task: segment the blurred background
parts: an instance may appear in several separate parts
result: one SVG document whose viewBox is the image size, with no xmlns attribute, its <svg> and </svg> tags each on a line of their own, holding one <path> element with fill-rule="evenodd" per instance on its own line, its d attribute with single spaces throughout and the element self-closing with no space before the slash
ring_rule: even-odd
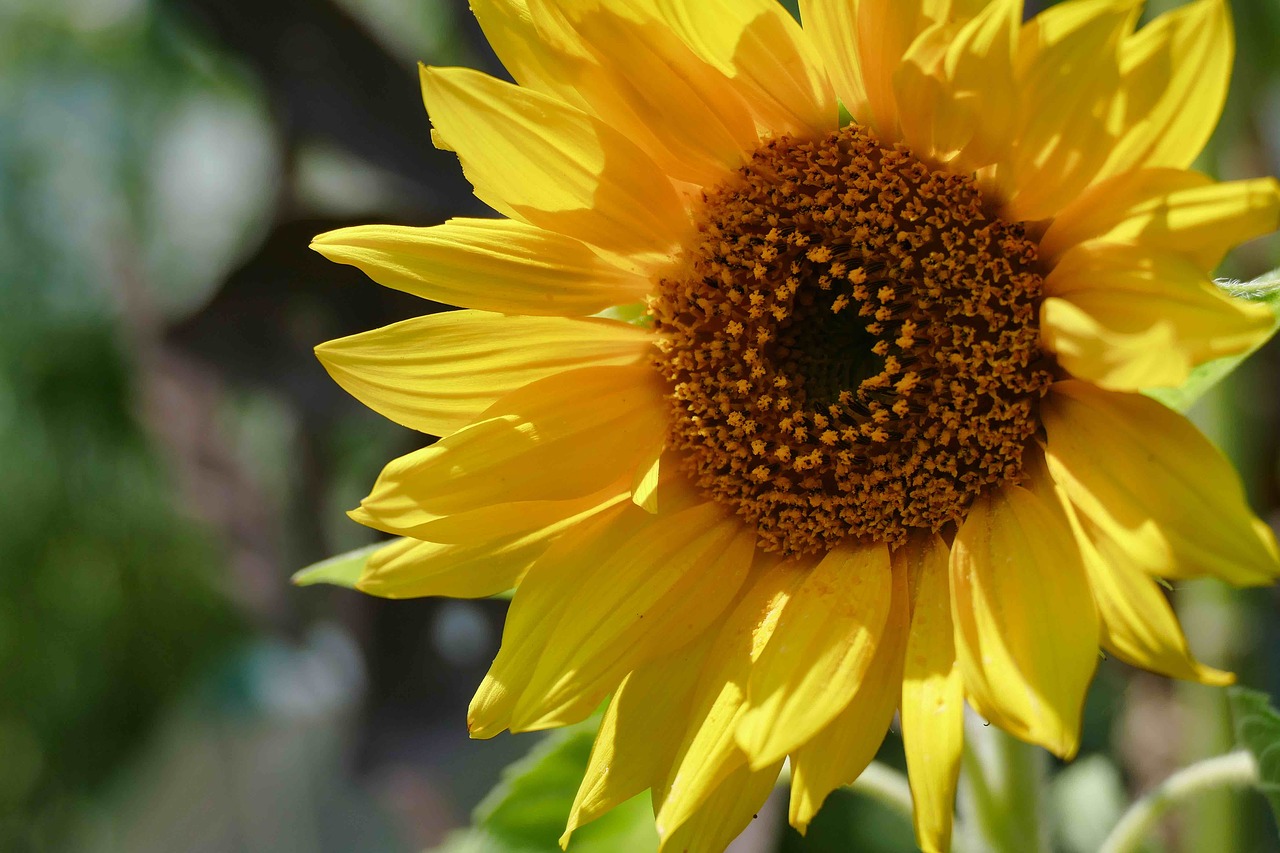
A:
<svg viewBox="0 0 1280 853">
<path fill-rule="evenodd" d="M 373 539 L 347 518 L 385 461 L 426 441 L 369 413 L 330 381 L 310 351 L 316 343 L 442 307 L 375 286 L 352 268 L 328 263 L 305 248 L 312 234 L 354 223 L 436 224 L 453 215 L 482 215 L 452 156 L 432 149 L 414 63 L 471 66 L 502 73 L 461 0 L 5 0 L 0 5 L 0 578 L 0 851 L 283 851 L 416 851 L 440 845 L 536 736 L 467 741 L 464 709 L 497 647 L 505 602 L 379 601 L 339 589 L 290 587 L 293 570 Z M 1089 851 L 1125 793 L 1144 789 L 1190 758 L 1230 748 L 1230 722 L 1221 692 L 1168 682 L 1107 661 L 1090 698 L 1083 759 L 1058 776 L 1052 795 L 1089 819 L 1054 828 L 1060 850 Z M 1280 173 L 1280 1 L 1234 0 L 1239 49 L 1230 104 L 1201 167 L 1224 178 Z M 1274 342 L 1196 410 L 1198 421 L 1238 463 L 1259 513 L 1275 522 L 1280 505 L 1280 349 Z M 1280 693 L 1280 615 L 1274 590 L 1236 592 L 1214 584 L 1185 584 L 1174 593 L 1196 650 L 1209 663 L 1235 669 L 1248 686 Z M 861 851 L 912 849 L 908 825 L 857 795 L 838 793 L 803 841 L 766 812 L 742 849 L 843 850 L 850 831 Z M 1259 796 L 1222 794 L 1165 822 L 1168 849 L 1223 852 L 1277 849 L 1275 828 Z M 1280 264 L 1280 243 L 1272 238 L 1241 248 L 1222 274 L 1247 279 Z M 891 735 L 881 757 L 900 766 L 901 744 Z"/>
</svg>

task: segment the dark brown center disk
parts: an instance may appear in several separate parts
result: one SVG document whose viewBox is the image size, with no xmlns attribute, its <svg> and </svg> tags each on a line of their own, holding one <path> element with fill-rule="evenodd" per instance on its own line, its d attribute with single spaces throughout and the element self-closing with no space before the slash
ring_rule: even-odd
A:
<svg viewBox="0 0 1280 853">
<path fill-rule="evenodd" d="M 901 146 L 885 147 L 864 129 L 851 125 L 816 142 L 780 137 L 766 143 L 730 180 L 705 195 L 697 237 L 686 247 L 679 272 L 660 282 L 650 307 L 659 341 L 658 368 L 671 385 L 671 441 L 698 486 L 757 527 L 762 548 L 790 554 L 822 552 L 847 538 L 900 544 L 912 528 L 939 529 L 963 516 L 976 494 L 1020 477 L 1024 447 L 1037 429 L 1037 404 L 1052 379 L 1040 348 L 1038 314 L 1043 279 L 1035 270 L 1038 250 L 1022 226 L 994 216 L 972 178 L 931 168 Z"/>
</svg>

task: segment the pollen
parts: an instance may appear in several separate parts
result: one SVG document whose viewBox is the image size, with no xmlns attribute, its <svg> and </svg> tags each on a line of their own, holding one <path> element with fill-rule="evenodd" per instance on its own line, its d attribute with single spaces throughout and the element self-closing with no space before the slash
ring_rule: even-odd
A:
<svg viewBox="0 0 1280 853">
<path fill-rule="evenodd" d="M 670 444 L 699 488 L 756 527 L 760 547 L 785 554 L 822 552 L 849 538 L 901 544 L 913 528 L 939 530 L 961 519 L 977 495 L 1002 483 L 1021 479 L 1023 451 L 1038 429 L 1038 405 L 1052 378 L 1041 350 L 1038 317 L 1043 281 L 1037 269 L 1037 247 L 1024 224 L 1005 221 L 971 178 L 929 166 L 901 145 L 887 147 L 858 125 L 850 125 L 817 141 L 781 136 L 767 141 L 730 179 L 702 196 L 697 235 L 685 246 L 675 272 L 660 282 L 649 305 L 659 343 L 656 365 L 670 385 Z"/>
</svg>

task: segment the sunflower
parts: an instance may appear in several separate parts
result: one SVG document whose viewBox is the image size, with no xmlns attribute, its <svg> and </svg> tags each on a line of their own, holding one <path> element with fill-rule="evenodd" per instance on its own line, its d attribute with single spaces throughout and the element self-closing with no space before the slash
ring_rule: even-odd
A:
<svg viewBox="0 0 1280 853">
<path fill-rule="evenodd" d="M 1272 178 L 1219 183 L 1189 169 L 1221 113 L 1234 52 L 1228 11 L 1221 0 L 1194 1 L 1139 28 L 1135 0 L 1068 0 L 1024 23 L 1021 0 L 800 0 L 801 25 L 773 0 L 471 0 L 475 15 L 516 85 L 464 68 L 422 68 L 421 81 L 436 145 L 456 152 L 477 196 L 502 216 L 424 227 L 364 226 L 319 235 L 313 248 L 393 288 L 461 307 L 320 345 L 319 357 L 338 383 L 377 412 L 440 440 L 389 464 L 352 518 L 399 538 L 370 558 L 357 587 L 377 596 L 490 596 L 515 587 L 500 650 L 468 713 L 473 737 L 574 724 L 610 699 L 566 833 L 649 789 L 664 850 L 720 850 L 750 821 L 790 759 L 790 823 L 803 831 L 832 790 L 859 777 L 899 712 L 921 847 L 948 848 L 965 708 L 1065 759 L 1077 752 L 1082 702 L 1100 650 L 1152 671 L 1218 685 L 1232 678 L 1193 659 L 1158 579 L 1214 576 L 1238 585 L 1269 584 L 1280 572 L 1275 536 L 1251 513 L 1233 468 L 1190 423 L 1139 390 L 1180 385 L 1195 365 L 1256 346 L 1273 328 L 1270 311 L 1222 296 L 1208 275 L 1233 245 L 1278 227 L 1280 188 Z"/>
</svg>

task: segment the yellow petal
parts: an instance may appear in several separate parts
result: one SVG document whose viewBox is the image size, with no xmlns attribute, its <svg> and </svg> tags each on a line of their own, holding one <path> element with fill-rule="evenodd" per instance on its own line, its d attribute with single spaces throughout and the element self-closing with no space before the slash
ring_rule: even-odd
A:
<svg viewBox="0 0 1280 853">
<path fill-rule="evenodd" d="M 868 112 L 866 88 L 863 82 L 857 40 L 858 8 L 860 4 L 855 0 L 800 0 L 799 9 L 805 32 L 808 36 L 826 71 L 835 94 L 848 112 L 858 120 L 865 122 Z"/>
<path fill-rule="evenodd" d="M 1216 125 L 1226 98 L 1234 54 L 1233 34 L 1227 4 L 1222 0 L 1197 0 L 1161 16 L 1124 42 L 1122 49 L 1126 131 L 1110 153 L 1106 172 L 1115 173 L 1142 167 L 1188 168 L 1197 157 Z"/>
<path fill-rule="evenodd" d="M 900 139 L 899 106 L 894 89 L 894 75 L 909 47 L 931 25 L 948 21 L 947 9 L 938 3 L 904 3 L 899 0 L 809 0 L 801 5 L 802 16 L 826 62 L 838 95 L 852 99 L 844 104 L 858 121 L 871 127 L 886 143 Z"/>
<path fill-rule="evenodd" d="M 696 638 L 732 603 L 747 573 L 755 546 L 755 532 L 716 505 L 704 504 L 683 512 L 657 516 L 652 529 L 622 545 L 622 552 L 599 567 L 576 566 L 577 571 L 562 571 L 560 579 L 572 618 L 559 623 L 546 639 L 535 673 L 513 713 L 512 726 L 522 731 L 556 725 L 567 707 L 589 712 L 629 669 Z M 581 695 L 592 696 L 584 707 Z"/>
<path fill-rule="evenodd" d="M 644 461 L 637 467 L 631 490 L 633 503 L 651 513 L 658 511 L 657 495 L 661 472 L 660 467 L 664 447 L 660 444 L 654 447 L 653 452 L 649 461 Z"/>
<path fill-rule="evenodd" d="M 1280 184 L 1273 178 L 1217 183 L 1198 173 L 1167 169 L 1149 169 L 1127 173 L 1094 185 L 1057 216 L 1040 243 L 1040 257 L 1051 261 L 1074 245 L 1097 238 L 1116 243 L 1128 243 L 1183 255 L 1204 270 L 1215 268 L 1230 247 L 1275 230 L 1280 223 Z"/>
<path fill-rule="evenodd" d="M 895 129 L 894 136 L 919 150 L 921 155 L 934 156 L 931 152 L 947 149 L 955 140 L 944 137 L 958 130 L 966 134 L 959 145 L 968 140 L 973 123 L 964 111 L 965 104 L 951 101 L 947 96 L 941 76 L 947 49 L 956 40 L 959 24 L 944 22 L 933 23 L 913 40 L 892 72 L 890 95 L 877 94 L 869 82 L 869 95 L 872 99 L 871 111 L 878 116 L 876 125 L 893 120 Z M 892 104 L 892 115 L 880 115 L 886 108 L 876 105 L 885 102 Z M 953 147 L 946 151 L 953 158 L 959 147 Z"/>
<path fill-rule="evenodd" d="M 731 770 L 708 796 L 702 808 L 669 834 L 660 835 L 659 853 L 721 853 L 754 819 L 774 788 L 783 761 L 753 772 L 744 761 Z"/>
<path fill-rule="evenodd" d="M 1018 95 L 1014 80 L 1014 56 L 1021 22 L 1022 0 L 993 0 L 977 16 L 963 23 L 936 23 L 912 43 L 894 77 L 894 93 L 900 108 L 899 120 L 903 139 L 916 154 L 952 164 L 952 168 L 968 172 L 994 162 L 1006 152 L 1018 114 Z"/>
<path fill-rule="evenodd" d="M 713 638 L 712 630 L 699 639 L 628 674 L 609 704 L 596 737 L 583 780 L 575 798 L 560 845 L 565 848 L 573 831 L 640 793 L 660 783 L 669 769 L 690 712 L 695 688 Z"/>
<path fill-rule="evenodd" d="M 523 685 L 518 691 L 510 691 L 503 705 L 476 709 L 486 731 L 499 723 L 515 730 L 535 730 L 572 722 L 586 716 L 633 669 L 696 638 L 731 604 L 749 568 L 754 547 L 754 533 L 716 504 L 703 503 L 681 512 L 649 514 L 630 506 L 627 513 L 644 515 L 631 537 L 613 537 L 614 553 L 602 562 L 590 547 L 577 554 L 549 554 L 526 576 L 514 600 L 502 648 L 486 680 Z M 548 587 L 562 602 L 563 618 L 526 620 L 527 630 L 517 630 L 515 611 L 529 608 L 528 599 L 542 599 Z M 515 673 L 506 650 L 528 646 L 540 649 L 531 673 L 523 663 Z"/>
<path fill-rule="evenodd" d="M 723 73 L 751 110 L 761 131 L 777 135 L 788 133 L 805 136 L 820 135 L 836 129 L 838 116 L 836 102 L 821 61 L 806 34 L 777 0 L 656 0 L 655 4 L 663 20 L 703 58 Z"/>
<path fill-rule="evenodd" d="M 1280 556 L 1273 533 L 1249 509 L 1238 477 L 1230 464 L 1188 420 L 1143 395 L 1106 391 L 1076 380 L 1056 383 L 1040 407 L 1048 439 L 1046 456 L 1051 474 L 1080 514 L 1112 542 L 1111 551 L 1150 574 L 1178 577 L 1213 575 L 1237 585 L 1269 585 L 1280 573 Z"/>
<path fill-rule="evenodd" d="M 1044 279 L 1044 294 L 1072 301 L 1085 292 L 1109 293 L 1114 292 L 1157 295 L 1166 292 L 1195 291 L 1213 280 L 1199 267 L 1178 253 L 1137 245 L 1099 241 L 1089 241 L 1069 249 L 1059 257 L 1052 271 Z"/>
<path fill-rule="evenodd" d="M 531 0 L 530 8 L 543 33 L 570 34 L 583 54 L 566 58 L 564 65 L 572 70 L 572 83 L 590 106 L 590 111 L 645 150 L 664 172 L 680 180 L 701 185 L 720 183 L 758 145 L 758 136 L 749 109 L 722 73 L 703 59 L 658 17 L 654 7 L 628 0 Z M 554 52 L 562 38 L 554 38 L 546 49 Z"/>
<path fill-rule="evenodd" d="M 464 68 L 422 68 L 423 93 L 438 141 L 456 151 L 477 197 L 507 215 L 587 242 L 614 256 L 631 259 L 639 266 L 668 264 L 670 257 L 691 225 L 673 185 L 647 155 L 625 137 L 596 118 L 552 98 Z"/>
<path fill-rule="evenodd" d="M 792 775 L 789 820 L 792 826 L 803 834 L 830 793 L 837 788 L 855 781 L 875 756 L 886 734 L 898 705 L 902 689 L 904 661 L 910 617 L 909 568 L 900 548 L 892 561 L 892 601 L 881 639 L 877 645 L 871 663 L 846 708 L 811 739 L 797 747 L 791 754 Z"/>
<path fill-rule="evenodd" d="M 955 798 L 963 744 L 964 680 L 956 658 L 951 617 L 948 569 L 949 550 L 943 540 L 932 534 L 901 549 L 912 566 L 915 591 L 902 687 L 901 710 L 902 736 L 914 806 L 913 815 L 917 844 L 928 853 L 950 850 Z"/>
<path fill-rule="evenodd" d="M 525 530 L 510 533 L 491 532 L 464 543 L 441 543 L 403 539 L 376 552 L 370 557 L 355 587 L 368 594 L 395 599 L 435 596 L 466 598 L 488 597 L 516 587 L 529 567 L 559 536 L 619 502 L 623 496 L 616 496 L 590 505 L 565 508 L 555 517 L 533 521 Z"/>
<path fill-rule="evenodd" d="M 569 369 L 593 366 L 625 366 L 640 363 L 650 350 L 652 338 L 646 330 L 614 321 L 513 316 L 466 310 L 414 318 L 384 328 L 327 342 L 316 348 L 317 356 L 338 384 L 370 408 L 406 427 L 441 436 L 467 425 L 500 398 L 522 386 Z"/>
<path fill-rule="evenodd" d="M 751 672 L 748 695 L 750 707 L 739 723 L 736 735 L 753 768 L 770 765 L 813 737 L 848 705 L 868 669 L 881 639 L 891 606 L 892 576 L 887 549 L 881 544 L 859 545 L 843 544 L 833 549 L 814 567 L 786 604 L 778 623 Z"/>
<path fill-rule="evenodd" d="M 1011 219 L 1034 221 L 1052 216 L 1095 180 L 1121 130 L 1118 116 L 1120 67 L 1119 44 L 1132 29 L 1140 10 L 1140 0 L 1081 0 L 1059 4 L 1039 14 L 1022 29 L 1018 49 L 1018 82 L 1024 107 L 1020 112 L 1015 148 L 1002 181 L 1010 198 L 1008 208 Z"/>
<path fill-rule="evenodd" d="M 506 537 L 522 536 L 605 505 L 611 505 L 629 497 L 628 484 L 620 479 L 595 492 L 569 500 L 521 501 L 480 506 L 465 512 L 436 516 L 423 511 L 419 522 L 408 526 L 414 538 L 441 544 L 476 545 Z M 361 506 L 348 513 L 349 517 L 361 524 L 386 533 L 402 535 L 404 531 L 373 516 Z"/>
<path fill-rule="evenodd" d="M 1246 352 L 1267 338 L 1275 324 L 1274 316 L 1265 306 L 1233 299 L 1223 294 L 1196 265 L 1178 255 L 1119 244 L 1087 243 L 1068 251 L 1044 282 L 1048 296 L 1041 308 L 1041 333 L 1046 348 L 1057 354 L 1059 364 L 1073 375 L 1114 390 L 1177 386 L 1186 380 L 1194 366 L 1216 358 Z"/>
<path fill-rule="evenodd" d="M 786 601 L 811 570 L 812 560 L 782 560 L 773 555 L 758 556 L 742 595 L 719 630 L 695 693 L 692 712 L 667 778 L 652 790 L 659 836 L 668 838 L 687 821 L 703 814 L 712 806 L 707 802 L 718 785 L 746 761 L 745 754 L 737 747 L 734 732 L 746 708 L 747 684 L 751 668 L 775 628 Z"/>
<path fill-rule="evenodd" d="M 962 21 L 971 19 L 984 10 L 991 0 L 920 0 L 920 4 L 927 14 L 937 20 L 943 20 Z"/>
<path fill-rule="evenodd" d="M 566 611 L 567 600 L 563 589 L 554 583 L 540 581 L 536 583 L 522 583 L 517 589 L 504 624 L 503 640 L 493 666 L 480 685 L 470 705 L 467 723 L 471 738 L 491 738 L 507 728 L 515 704 L 532 677 L 541 653 L 541 646 L 526 642 L 515 643 L 514 638 L 531 636 L 548 630 L 556 621 L 573 616 Z M 542 568 L 553 579 L 559 576 L 558 567 L 562 565 L 600 565 L 618 551 L 618 542 L 625 542 L 649 527 L 654 517 L 625 502 L 620 502 L 568 531 L 544 552 L 535 568 Z M 502 666 L 501 676 L 495 676 L 495 667 Z"/>
<path fill-rule="evenodd" d="M 486 40 L 512 77 L 521 86 L 559 99 L 572 106 L 590 110 L 556 53 L 548 50 L 536 27 L 526 0 L 470 0 L 470 7 L 484 33 Z"/>
<path fill-rule="evenodd" d="M 517 221 L 498 219 L 453 219 L 441 225 L 427 228 L 374 225 L 339 229 L 317 236 L 310 246 L 330 260 L 358 267 L 377 283 L 438 302 L 505 313 L 562 316 L 588 316 L 613 305 L 626 304 L 641 300 L 650 287 L 649 280 L 607 263 L 582 242 Z"/>
<path fill-rule="evenodd" d="M 552 540 L 536 535 L 504 538 L 478 545 L 448 545 L 405 538 L 373 554 L 355 587 L 363 592 L 383 598 L 398 599 L 437 596 L 461 598 L 484 598 L 514 588 L 527 569 Z"/>
<path fill-rule="evenodd" d="M 1063 758 L 1072 758 L 1078 749 L 1080 722 L 1085 693 L 1097 663 L 1098 621 L 1078 547 L 1054 496 L 1042 497 L 1019 486 L 1005 485 L 976 499 L 958 532 L 950 556 L 951 599 L 958 658 L 968 695 L 976 711 L 1020 738 L 1040 745 Z"/>
<path fill-rule="evenodd" d="M 1085 563 L 1101 620 L 1103 647 L 1123 661 L 1168 676 L 1219 686 L 1231 684 L 1235 681 L 1233 674 L 1204 666 L 1192 657 L 1187 642 L 1172 608 L 1157 584 L 1129 561 L 1128 556 L 1086 519 L 1081 519 L 1081 535 L 1084 541 Z"/>
<path fill-rule="evenodd" d="M 533 501 L 563 501 L 584 497 L 623 478 L 628 482 L 649 451 L 665 436 L 666 413 L 659 381 L 653 370 L 646 365 L 626 368 L 591 367 L 560 373 L 520 388 L 495 403 L 477 421 L 430 446 L 389 463 L 361 507 L 373 526 L 392 532 L 426 537 L 425 526 L 451 515 L 466 513 L 497 505 Z"/>
</svg>

